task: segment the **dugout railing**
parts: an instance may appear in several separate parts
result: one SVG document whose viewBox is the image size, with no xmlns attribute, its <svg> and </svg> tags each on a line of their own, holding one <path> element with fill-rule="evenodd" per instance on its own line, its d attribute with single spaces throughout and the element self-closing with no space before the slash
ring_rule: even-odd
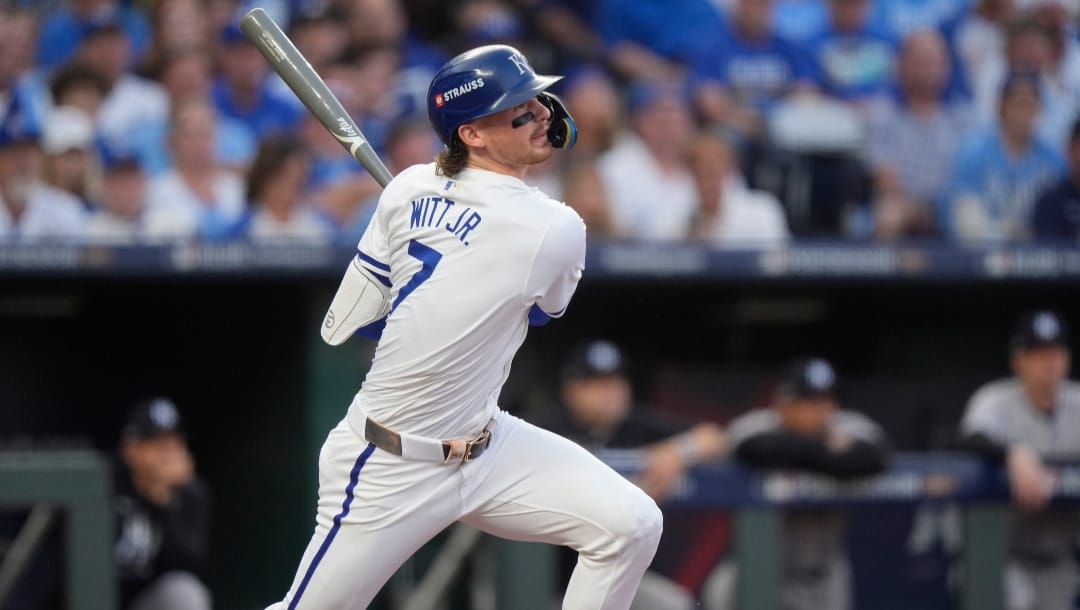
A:
<svg viewBox="0 0 1080 610">
<path fill-rule="evenodd" d="M 680 480 L 665 508 L 676 514 L 681 509 L 721 508 L 733 512 L 734 541 L 733 558 L 740 567 L 737 589 L 738 608 L 768 609 L 777 607 L 780 542 L 780 516 L 785 509 L 816 507 L 858 508 L 948 503 L 961 506 L 964 527 L 958 609 L 967 610 L 1001 610 L 1001 581 L 1009 519 L 1007 482 L 1002 472 L 973 457 L 954 453 L 908 453 L 897 455 L 888 471 L 879 476 L 844 482 L 798 472 L 753 473 L 728 461 L 697 467 Z M 47 505 L 63 512 L 65 524 L 65 605 L 72 610 L 108 610 L 115 607 L 115 584 L 112 566 L 112 525 L 108 470 L 103 458 L 92 452 L 0 452 L 0 506 L 13 509 Z M 522 610 L 547 610 L 558 594 L 553 589 L 553 548 L 540 545 L 490 540 L 484 551 L 494 554 L 495 607 Z M 1052 501 L 1059 504 L 1080 505 L 1080 465 L 1058 464 Z M 640 469 L 641 453 L 633 451 L 607 451 L 600 456 L 622 474 L 631 477 Z M 427 609 L 445 587 L 445 579 L 434 578 L 443 582 L 425 596 L 414 590 L 402 607 Z M 455 551 L 456 546 L 448 543 L 443 552 Z M 451 565 L 464 559 L 458 552 Z M 464 548 L 474 547 L 472 537 Z"/>
<path fill-rule="evenodd" d="M 769 609 L 778 607 L 778 582 L 781 547 L 780 520 L 783 510 L 816 507 L 832 507 L 848 509 L 950 503 L 960 507 L 963 517 L 962 573 L 958 585 L 958 610 L 1001 610 L 1003 606 L 1001 587 L 1009 520 L 1009 492 L 1005 473 L 978 458 L 956 452 L 901 453 L 895 456 L 889 469 L 880 475 L 843 482 L 821 476 L 791 471 L 755 473 L 728 461 L 696 467 L 678 482 L 665 507 L 673 515 L 681 509 L 724 509 L 733 512 L 734 545 L 732 554 L 738 567 L 737 600 L 740 609 Z M 1052 503 L 1080 507 L 1080 464 L 1062 463 L 1051 466 L 1056 473 Z M 642 454 L 636 451 L 606 451 L 600 457 L 618 471 L 631 478 L 641 468 Z M 546 607 L 535 599 L 551 599 L 538 591 L 508 602 L 507 607 L 536 610 Z M 536 570 L 534 566 L 523 565 L 516 568 L 521 571 Z"/>
<path fill-rule="evenodd" d="M 30 515 L 14 543 L 7 548 L 0 565 L 3 594 L 0 598 L 0 607 L 10 607 L 5 600 L 26 564 L 32 561 L 41 533 L 52 524 L 63 523 L 63 606 L 69 610 L 114 610 L 117 606 L 113 561 L 113 526 L 111 472 L 105 459 L 93 451 L 2 451 L 0 455 L 0 509 L 28 509 Z"/>
<path fill-rule="evenodd" d="M 1002 606 L 1000 587 L 1008 519 L 1008 489 L 1001 473 L 975 457 L 951 453 L 912 453 L 896 455 L 888 471 L 878 476 L 842 482 L 826 477 L 794 472 L 754 473 L 728 462 L 699 467 L 681 480 L 666 507 L 674 511 L 684 508 L 721 508 L 731 510 L 734 516 L 734 559 L 740 567 L 737 592 L 738 608 L 778 608 L 778 567 L 781 550 L 780 519 L 783 510 L 814 507 L 865 508 L 879 506 L 909 506 L 930 503 L 953 503 L 962 507 L 963 525 L 962 576 L 960 580 L 959 610 L 1000 610 Z M 1069 476 L 1059 477 L 1055 497 L 1059 502 L 1080 500 L 1080 486 L 1075 476 L 1080 469 L 1068 467 Z M 640 456 L 635 452 L 608 452 L 603 459 L 629 477 L 639 468 Z"/>
</svg>

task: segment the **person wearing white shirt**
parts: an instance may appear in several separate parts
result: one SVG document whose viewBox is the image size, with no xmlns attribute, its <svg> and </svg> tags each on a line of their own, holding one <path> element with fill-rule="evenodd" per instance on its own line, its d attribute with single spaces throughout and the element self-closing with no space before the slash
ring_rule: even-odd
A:
<svg viewBox="0 0 1080 610">
<path fill-rule="evenodd" d="M 147 203 L 147 178 L 136 151 L 115 143 L 100 140 L 97 147 L 103 170 L 101 205 L 91 213 L 86 228 L 86 239 L 87 243 L 132 244 L 143 240 L 144 219 Z"/>
<path fill-rule="evenodd" d="M 131 73 L 126 67 L 130 65 L 131 43 L 121 26 L 115 22 L 105 22 L 92 29 L 80 47 L 78 58 L 88 66 L 101 73 L 109 84 L 109 88 L 96 117 L 98 131 L 101 135 L 117 141 L 124 141 L 136 137 L 142 126 L 163 120 L 168 114 L 168 97 L 163 88 L 157 83 Z"/>
<path fill-rule="evenodd" d="M 690 148 L 689 158 L 699 198 L 699 208 L 691 230 L 691 236 L 715 246 L 730 248 L 759 248 L 774 247 L 786 243 L 790 237 L 787 219 L 782 205 L 771 193 L 749 189 L 737 169 L 737 165 L 731 145 L 720 134 L 704 133 L 695 138 Z"/>
<path fill-rule="evenodd" d="M 77 199 L 64 191 L 49 186 L 39 181 L 34 181 L 28 185 L 25 195 L 12 197 L 8 188 L 0 187 L 0 241 L 9 240 L 34 241 L 54 241 L 58 240 L 75 242 L 80 239 L 85 221 L 86 215 Z"/>
<path fill-rule="evenodd" d="M 1016 8 L 1014 0 L 979 0 L 957 28 L 955 35 L 955 43 L 966 78 L 973 91 L 979 93 L 994 90 L 1001 76 L 1001 66 L 1005 65 L 1006 31 L 1007 25 L 1015 18 Z"/>
<path fill-rule="evenodd" d="M 1008 29 L 1004 56 L 987 62 L 981 77 L 973 83 L 976 115 L 980 122 L 991 125 L 995 120 L 1000 98 L 1000 88 L 1010 72 L 1021 71 L 1033 71 L 1039 74 L 1040 97 L 1043 101 L 1038 124 L 1039 135 L 1063 151 L 1080 99 L 1080 44 L 1069 36 L 1060 41 L 1045 24 L 1029 17 L 1016 22 Z"/>
<path fill-rule="evenodd" d="M 685 95 L 677 85 L 657 82 L 639 82 L 632 85 L 628 93 L 632 131 L 620 137 L 612 148 L 601 156 L 598 163 L 607 196 L 615 232 L 625 237 L 650 240 L 680 240 L 686 237 L 691 218 L 697 207 L 697 196 L 692 175 L 686 165 L 684 153 L 692 128 L 690 109 Z"/>
<path fill-rule="evenodd" d="M 80 203 L 74 196 L 46 184 L 41 179 L 41 150 L 39 144 L 40 128 L 30 120 L 24 109 L 13 101 L 0 122 L 0 241 L 29 241 L 56 240 L 75 241 L 80 238 L 85 220 L 85 213 Z"/>
<path fill-rule="evenodd" d="M 174 168 L 149 183 L 149 206 L 146 219 L 146 235 L 153 240 L 162 240 L 201 237 L 219 237 L 236 225 L 244 211 L 244 187 L 241 179 L 233 173 L 220 167 L 215 160 L 216 116 L 212 107 L 203 100 L 190 100 L 177 105 L 171 122 L 169 140 L 174 160 Z"/>
</svg>

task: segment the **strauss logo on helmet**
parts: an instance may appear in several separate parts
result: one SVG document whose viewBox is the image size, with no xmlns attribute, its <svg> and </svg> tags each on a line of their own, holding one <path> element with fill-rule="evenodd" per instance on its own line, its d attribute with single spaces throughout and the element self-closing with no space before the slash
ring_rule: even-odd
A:
<svg viewBox="0 0 1080 610">
<path fill-rule="evenodd" d="M 446 102 L 484 87 L 484 79 L 481 77 L 466 82 L 459 86 L 451 88 L 443 92 L 436 94 L 435 99 L 436 107 L 442 107 Z"/>
</svg>

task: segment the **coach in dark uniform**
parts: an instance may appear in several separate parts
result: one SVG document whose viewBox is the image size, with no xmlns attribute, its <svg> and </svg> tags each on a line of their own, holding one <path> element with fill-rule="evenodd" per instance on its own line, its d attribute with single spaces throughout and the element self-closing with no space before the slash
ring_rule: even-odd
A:
<svg viewBox="0 0 1080 610">
<path fill-rule="evenodd" d="M 878 425 L 862 414 L 840 409 L 836 395 L 836 377 L 833 367 L 823 358 L 799 359 L 789 365 L 769 407 L 748 412 L 732 421 L 728 429 L 728 441 L 735 459 L 754 468 L 805 471 L 842 479 L 873 475 L 885 470 L 890 450 L 885 434 Z M 852 606 L 851 570 L 846 551 L 846 514 L 838 509 L 797 509 L 784 512 L 782 524 L 781 610 L 849 610 Z M 712 589 L 709 608 L 728 607 L 733 592 Z M 733 582 L 719 571 L 711 583 Z"/>
<path fill-rule="evenodd" d="M 1011 339 L 1011 365 L 1014 376 L 983 385 L 972 396 L 961 424 L 962 445 L 1004 465 L 1007 470 L 1015 510 L 1009 541 L 1009 561 L 1003 578 L 1007 610 L 1072 610 L 1077 590 L 1077 567 L 1074 558 L 1074 545 L 1080 530 L 1080 513 L 1074 508 L 1049 508 L 1055 472 L 1043 462 L 1048 458 L 1076 459 L 1080 454 L 1080 383 L 1067 380 L 1071 360 L 1066 323 L 1057 312 L 1042 310 L 1023 315 Z"/>
<path fill-rule="evenodd" d="M 1035 201 L 1032 217 L 1033 233 L 1038 241 L 1058 241 L 1075 244 L 1080 238 L 1080 117 L 1073 124 L 1066 149 L 1069 172 L 1057 183 L 1042 193 Z"/>
<path fill-rule="evenodd" d="M 715 459 L 723 455 L 724 439 L 720 426 L 707 422 L 694 425 L 668 417 L 634 403 L 627 359 L 620 348 L 610 341 L 596 340 L 580 345 L 571 353 L 561 372 L 561 407 L 537 418 L 537 424 L 574 441 L 591 451 L 607 449 L 642 449 L 646 464 L 635 482 L 661 505 L 687 469 L 701 462 Z M 631 610 L 676 610 L 693 607 L 693 601 L 688 592 L 659 574 L 651 571 L 644 576 Z M 565 563 L 572 565 L 572 556 Z"/>
<path fill-rule="evenodd" d="M 114 509 L 117 521 L 117 537 L 114 554 L 120 581 L 122 607 L 126 610 L 210 610 L 211 596 L 201 578 L 207 560 L 211 511 L 209 490 L 195 474 L 193 461 L 181 427 L 179 414 L 174 404 L 166 398 L 157 398 L 135 405 L 121 435 L 115 487 Z"/>
</svg>

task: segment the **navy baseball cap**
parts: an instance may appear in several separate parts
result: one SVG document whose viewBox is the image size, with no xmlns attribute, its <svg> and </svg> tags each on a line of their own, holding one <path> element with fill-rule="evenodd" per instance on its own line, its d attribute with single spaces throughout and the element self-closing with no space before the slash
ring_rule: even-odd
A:
<svg viewBox="0 0 1080 610">
<path fill-rule="evenodd" d="M 122 439 L 135 441 L 153 439 L 168 434 L 183 434 L 179 412 L 174 403 L 166 397 L 156 397 L 136 404 L 132 409 L 122 432 Z"/>
<path fill-rule="evenodd" d="M 242 43 L 248 43 L 249 41 L 240 26 L 238 21 L 234 19 L 229 21 L 221 31 L 221 41 L 223 45 L 230 46 Z"/>
<path fill-rule="evenodd" d="M 126 169 L 140 169 L 142 165 L 141 159 L 133 146 L 127 143 L 113 139 L 98 137 L 95 143 L 96 149 L 103 169 L 107 171 Z"/>
<path fill-rule="evenodd" d="M 628 372 L 628 364 L 625 356 L 618 346 L 607 340 L 594 340 L 577 347 L 571 354 L 563 368 L 562 377 L 563 381 L 578 381 L 597 377 L 614 376 L 626 376 Z"/>
<path fill-rule="evenodd" d="M 39 142 L 41 135 L 41 126 L 27 110 L 21 96 L 17 94 L 13 96 L 0 117 L 0 148 L 24 142 Z"/>
<path fill-rule="evenodd" d="M 569 69 L 564 77 L 555 87 L 564 98 L 570 92 L 582 85 L 594 81 L 601 81 L 607 83 L 613 83 L 613 79 L 603 68 L 596 64 L 583 64 Z"/>
<path fill-rule="evenodd" d="M 126 36 L 127 33 L 123 26 L 120 14 L 116 9 L 97 12 L 84 26 L 84 40 L 88 40 L 98 36 L 107 35 L 118 34 Z"/>
<path fill-rule="evenodd" d="M 522 35 L 525 29 L 523 22 L 516 12 L 510 8 L 490 10 L 477 21 L 468 25 L 465 33 L 469 38 L 471 43 L 478 45 L 498 43 L 516 40 Z"/>
<path fill-rule="evenodd" d="M 1019 319 L 1012 336 L 1010 345 L 1013 350 L 1026 350 L 1052 346 L 1068 347 L 1069 338 L 1069 330 L 1065 321 L 1057 312 L 1050 310 L 1035 310 L 1025 314 Z"/>
<path fill-rule="evenodd" d="M 682 105 L 689 105 L 689 97 L 687 89 L 684 83 L 663 81 L 648 79 L 640 79 L 631 83 L 626 93 L 627 109 L 631 115 L 651 108 L 659 102 L 664 101 L 674 101 Z"/>
<path fill-rule="evenodd" d="M 834 369 L 828 361 L 819 357 L 797 359 L 789 364 L 777 389 L 778 393 L 791 398 L 802 399 L 833 398 L 835 394 L 837 379 Z"/>
</svg>

